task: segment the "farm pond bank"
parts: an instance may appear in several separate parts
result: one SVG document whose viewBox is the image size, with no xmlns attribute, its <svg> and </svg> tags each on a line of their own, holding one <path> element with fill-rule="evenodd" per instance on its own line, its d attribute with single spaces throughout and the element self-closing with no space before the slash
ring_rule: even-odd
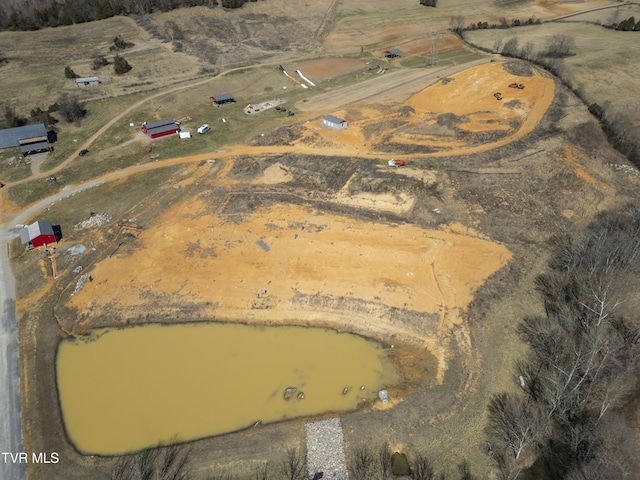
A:
<svg viewBox="0 0 640 480">
<path fill-rule="evenodd" d="M 87 454 L 116 455 L 174 441 L 186 441 L 226 433 L 251 426 L 258 422 L 266 423 L 322 413 L 354 410 L 364 401 L 376 398 L 378 390 L 399 383 L 400 377 L 391 360 L 381 345 L 358 336 L 326 329 L 295 327 L 261 327 L 236 324 L 207 323 L 167 326 L 149 325 L 124 329 L 100 330 L 85 338 L 66 339 L 59 346 L 57 357 L 57 382 L 64 423 L 69 437 L 79 451 Z"/>
</svg>

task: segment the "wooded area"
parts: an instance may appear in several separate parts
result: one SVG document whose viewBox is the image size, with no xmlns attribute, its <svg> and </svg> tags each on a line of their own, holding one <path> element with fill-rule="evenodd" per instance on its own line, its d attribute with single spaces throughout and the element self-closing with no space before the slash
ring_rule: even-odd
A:
<svg viewBox="0 0 640 480">
<path fill-rule="evenodd" d="M 240 8 L 248 1 L 254 2 L 259 0 L 204 0 L 35 0 L 27 4 L 19 1 L 0 3 L 0 30 L 17 30 L 24 31 L 35 30 L 45 27 L 54 27 L 88 22 L 112 17 L 117 15 L 140 14 L 148 14 L 156 12 L 164 12 L 179 8 L 200 6 L 215 7 L 219 5 L 225 8 Z"/>
<path fill-rule="evenodd" d="M 583 479 L 624 478 L 637 471 L 637 448 L 631 419 L 626 414 L 635 403 L 640 371 L 640 330 L 637 319 L 630 317 L 634 308 L 629 303 L 638 280 L 638 257 L 640 253 L 640 209 L 631 206 L 622 211 L 606 212 L 583 232 L 572 232 L 556 240 L 555 251 L 549 265 L 550 271 L 537 279 L 537 287 L 544 300 L 546 315 L 526 318 L 519 328 L 520 337 L 529 345 L 529 354 L 516 364 L 516 380 L 522 390 L 521 394 L 503 393 L 494 396 L 489 404 L 487 433 L 490 453 L 500 472 L 500 478 L 513 480 L 531 466 L 545 478 Z"/>
</svg>

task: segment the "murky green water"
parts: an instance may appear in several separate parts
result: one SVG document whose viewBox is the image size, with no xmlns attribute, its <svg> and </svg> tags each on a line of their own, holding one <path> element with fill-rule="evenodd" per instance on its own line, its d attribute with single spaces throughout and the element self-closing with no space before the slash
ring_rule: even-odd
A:
<svg viewBox="0 0 640 480">
<path fill-rule="evenodd" d="M 96 332 L 89 340 L 68 339 L 60 344 L 57 361 L 57 380 L 64 422 L 69 436 L 78 449 L 86 453 L 110 455 L 137 450 L 176 439 L 187 440 L 220 434 L 244 428 L 260 421 L 264 423 L 332 411 L 354 410 L 364 399 L 376 398 L 378 390 L 398 382 L 399 377 L 392 363 L 378 344 L 350 334 L 340 334 L 330 330 L 293 327 L 256 327 L 227 324 L 190 324 L 165 326 L 151 325 L 126 329 Z M 288 386 L 297 389 L 288 401 L 283 396 Z M 302 391 L 304 398 L 297 398 Z"/>
</svg>

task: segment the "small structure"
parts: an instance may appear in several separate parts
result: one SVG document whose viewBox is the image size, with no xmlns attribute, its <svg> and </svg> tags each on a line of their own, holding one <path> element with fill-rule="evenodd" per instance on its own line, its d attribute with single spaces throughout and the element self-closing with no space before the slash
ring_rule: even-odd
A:
<svg viewBox="0 0 640 480">
<path fill-rule="evenodd" d="M 228 103 L 232 103 L 236 102 L 232 94 L 228 93 L 223 93 L 225 94 L 214 95 L 216 96 L 211 96 L 210 98 L 213 103 L 213 105 L 218 106 Z"/>
<path fill-rule="evenodd" d="M 46 152 L 51 151 L 51 147 L 49 143 L 48 134 L 44 123 L 29 125 L 0 130 L 0 151 L 19 148 L 24 156 L 35 153 Z"/>
<path fill-rule="evenodd" d="M 142 127 L 141 131 L 151 138 L 153 139 L 176 134 L 180 131 L 180 128 L 176 122 L 172 119 L 167 119 L 159 121 L 150 123 L 144 123 Z"/>
<path fill-rule="evenodd" d="M 75 79 L 76 85 L 78 87 L 82 86 L 97 85 L 101 83 L 101 82 L 98 77 L 85 77 L 83 78 L 79 78 Z"/>
<path fill-rule="evenodd" d="M 348 123 L 346 120 L 330 115 L 326 115 L 323 119 L 322 124 L 331 128 L 339 130 L 345 129 L 348 127 Z"/>
<path fill-rule="evenodd" d="M 179 131 L 179 137 L 182 139 L 186 139 L 191 138 L 191 133 L 188 131 Z"/>
<path fill-rule="evenodd" d="M 51 245 L 57 243 L 62 236 L 58 228 L 58 236 L 54 232 L 54 228 L 50 222 L 46 221 L 37 221 L 32 224 L 21 229 L 20 233 L 21 243 L 26 244 L 28 249 L 38 248 L 36 247 Z"/>
<path fill-rule="evenodd" d="M 384 57 L 388 59 L 400 57 L 401 55 L 401 50 L 396 48 L 392 49 L 391 49 L 384 52 Z"/>
</svg>

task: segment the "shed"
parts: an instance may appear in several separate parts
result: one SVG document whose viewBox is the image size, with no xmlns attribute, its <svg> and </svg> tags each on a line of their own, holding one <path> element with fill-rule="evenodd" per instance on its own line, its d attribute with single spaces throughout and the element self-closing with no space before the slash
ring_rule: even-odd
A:
<svg viewBox="0 0 640 480">
<path fill-rule="evenodd" d="M 331 128 L 340 130 L 348 128 L 348 123 L 346 120 L 330 115 L 326 115 L 323 119 L 322 124 Z"/>
<path fill-rule="evenodd" d="M 37 221 L 32 224 L 21 229 L 20 233 L 21 243 L 26 244 L 30 248 L 36 248 L 45 245 L 49 245 L 57 243 L 57 242 L 60 237 L 55 236 L 53 225 L 47 221 Z"/>
<path fill-rule="evenodd" d="M 236 102 L 232 94 L 228 93 L 223 93 L 225 94 L 214 95 L 216 96 L 211 96 L 210 98 L 214 105 L 218 106 L 227 103 L 232 103 Z"/>
<path fill-rule="evenodd" d="M 0 130 L 0 150 L 20 148 L 24 155 L 51 150 L 48 139 L 48 135 L 44 123 L 29 125 Z"/>
<path fill-rule="evenodd" d="M 151 138 L 159 138 L 165 136 L 176 134 L 180 131 L 178 124 L 172 119 L 167 119 L 159 121 L 148 123 L 144 123 L 141 130 L 147 135 Z"/>
<path fill-rule="evenodd" d="M 76 85 L 77 86 L 99 85 L 101 82 L 98 77 L 85 77 L 83 78 L 79 78 L 75 79 Z"/>
<path fill-rule="evenodd" d="M 385 51 L 384 54 L 385 58 L 393 58 L 400 57 L 401 55 L 401 50 L 396 48 Z"/>
</svg>

